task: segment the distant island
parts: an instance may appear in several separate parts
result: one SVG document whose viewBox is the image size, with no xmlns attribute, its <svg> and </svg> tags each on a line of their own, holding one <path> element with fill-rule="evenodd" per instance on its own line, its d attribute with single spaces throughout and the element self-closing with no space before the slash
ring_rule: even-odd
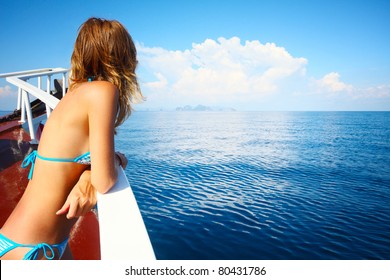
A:
<svg viewBox="0 0 390 280">
<path fill-rule="evenodd" d="M 206 106 L 204 105 L 200 105 L 194 106 L 186 105 L 186 106 L 176 108 L 176 111 L 226 111 L 230 112 L 233 111 L 237 111 L 233 108 L 215 107 Z"/>
</svg>

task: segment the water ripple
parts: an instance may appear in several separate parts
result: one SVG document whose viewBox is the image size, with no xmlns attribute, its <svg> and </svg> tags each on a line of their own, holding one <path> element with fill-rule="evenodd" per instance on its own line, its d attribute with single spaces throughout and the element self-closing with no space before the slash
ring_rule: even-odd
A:
<svg viewBox="0 0 390 280">
<path fill-rule="evenodd" d="M 118 149 L 126 153 L 129 163 L 126 173 L 132 186 L 159 259 L 390 259 L 390 251 L 390 185 L 390 113 L 198 113 L 173 112 L 145 113 L 136 113 L 120 130 L 116 144 Z"/>
</svg>

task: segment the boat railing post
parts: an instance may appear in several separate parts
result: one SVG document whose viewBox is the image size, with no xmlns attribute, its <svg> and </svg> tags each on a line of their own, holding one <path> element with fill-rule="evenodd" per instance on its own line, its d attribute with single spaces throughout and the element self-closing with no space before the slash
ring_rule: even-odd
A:
<svg viewBox="0 0 390 280">
<path fill-rule="evenodd" d="M 17 105 L 16 109 L 19 110 L 21 109 L 21 104 L 22 100 L 21 98 L 22 94 L 22 90 L 19 86 L 18 88 L 18 96 Z"/>
<path fill-rule="evenodd" d="M 27 92 L 23 90 L 23 97 L 25 110 L 27 114 L 27 119 L 31 141 L 32 143 L 36 143 L 35 133 L 32 120 L 33 120 L 29 96 L 28 92 Z"/>
<path fill-rule="evenodd" d="M 46 91 L 48 95 L 50 95 L 51 87 L 51 75 L 47 75 L 47 86 Z M 48 119 L 50 117 L 51 109 L 45 102 L 46 107 L 46 111 Z"/>
<path fill-rule="evenodd" d="M 62 88 L 63 86 L 62 91 L 62 96 L 64 97 L 66 93 L 66 73 L 62 73 Z"/>
<path fill-rule="evenodd" d="M 26 95 L 24 90 L 22 88 L 21 93 L 22 93 L 21 96 L 21 116 L 20 123 L 25 123 L 26 119 L 26 112 L 25 101 Z"/>
<path fill-rule="evenodd" d="M 42 78 L 40 75 L 38 78 L 38 88 L 41 89 L 42 89 Z"/>
</svg>

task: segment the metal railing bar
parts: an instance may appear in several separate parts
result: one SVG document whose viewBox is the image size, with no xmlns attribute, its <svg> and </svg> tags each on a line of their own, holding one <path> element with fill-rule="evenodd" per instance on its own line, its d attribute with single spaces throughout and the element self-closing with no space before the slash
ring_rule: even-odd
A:
<svg viewBox="0 0 390 280">
<path fill-rule="evenodd" d="M 0 74 L 0 78 L 2 78 L 14 76 L 28 75 L 37 73 L 50 71 L 52 68 L 44 68 L 42 69 L 30 70 L 26 71 L 22 71 L 6 73 Z M 60 69 L 58 68 L 54 68 L 55 69 Z"/>
<path fill-rule="evenodd" d="M 44 72 L 39 72 L 23 75 L 13 75 L 14 78 L 15 76 L 21 79 L 25 79 L 26 78 L 30 79 L 31 78 L 35 78 L 41 76 L 52 75 L 64 73 L 68 72 L 70 70 L 63 68 L 54 68 Z"/>
<path fill-rule="evenodd" d="M 48 105 L 51 109 L 55 108 L 59 101 L 57 98 L 34 86 L 22 80 L 17 77 L 7 77 L 6 80 L 12 84 L 26 91 L 42 101 Z"/>
</svg>

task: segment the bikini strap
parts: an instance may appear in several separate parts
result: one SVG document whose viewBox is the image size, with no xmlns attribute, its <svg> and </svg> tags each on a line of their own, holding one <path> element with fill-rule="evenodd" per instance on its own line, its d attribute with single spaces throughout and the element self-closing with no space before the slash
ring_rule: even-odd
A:
<svg viewBox="0 0 390 280">
<path fill-rule="evenodd" d="M 0 257 L 12 250 L 19 247 L 32 248 L 24 257 L 23 260 L 36 260 L 39 255 L 41 249 L 46 259 L 50 260 L 54 259 L 55 255 L 54 249 L 58 249 L 59 257 L 60 260 L 66 248 L 69 238 L 66 238 L 62 243 L 50 245 L 46 243 L 40 243 L 36 245 L 22 244 L 15 242 L 7 237 L 0 233 Z M 50 252 L 50 257 L 49 255 Z"/>
<path fill-rule="evenodd" d="M 46 243 L 39 243 L 34 247 L 24 256 L 23 260 L 36 260 L 39 254 L 39 251 L 42 250 L 46 259 L 51 260 L 54 258 L 55 254 L 54 250 L 51 245 L 50 245 Z M 48 256 L 48 250 L 51 254 L 51 256 Z"/>
<path fill-rule="evenodd" d="M 50 260 L 54 259 L 55 255 L 54 249 L 57 249 L 59 254 L 59 259 L 61 259 L 64 252 L 68 243 L 69 238 L 66 238 L 64 241 L 58 244 L 50 245 L 46 243 L 41 243 L 34 246 L 29 245 L 25 246 L 25 247 L 34 247 L 24 256 L 23 260 L 34 260 L 38 257 L 40 249 L 41 250 L 42 250 L 44 255 L 46 259 Z M 49 251 L 52 255 L 48 256 L 47 252 L 48 254 Z M 22 247 L 24 247 L 24 246 L 23 244 Z"/>
<path fill-rule="evenodd" d="M 31 164 L 30 173 L 29 171 L 28 179 L 31 180 L 31 178 L 32 178 L 35 165 L 35 162 L 36 158 L 37 158 L 48 161 L 61 162 L 75 162 L 75 159 L 69 158 L 51 158 L 42 156 L 37 153 L 37 150 L 33 150 L 28 156 L 26 156 L 21 165 L 22 168 L 26 168 L 27 167 Z M 87 156 L 86 155 L 86 154 L 83 155 L 79 157 Z"/>
<path fill-rule="evenodd" d="M 26 156 L 21 165 L 22 168 L 24 168 L 28 167 L 31 163 L 31 167 L 29 173 L 28 178 L 30 181 L 32 177 L 35 164 L 35 160 L 37 156 L 37 151 L 35 150 L 32 152 L 27 156 Z"/>
</svg>

